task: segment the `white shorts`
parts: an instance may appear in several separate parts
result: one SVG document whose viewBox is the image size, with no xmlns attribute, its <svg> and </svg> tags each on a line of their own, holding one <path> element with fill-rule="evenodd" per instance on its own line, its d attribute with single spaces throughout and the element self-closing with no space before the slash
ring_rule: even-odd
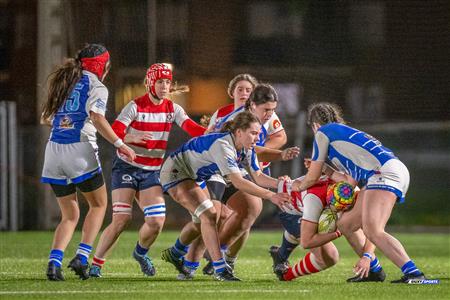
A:
<svg viewBox="0 0 450 300">
<path fill-rule="evenodd" d="M 174 160 L 170 157 L 168 157 L 161 167 L 160 174 L 160 179 L 163 191 L 166 192 L 171 188 L 175 186 L 179 183 L 186 180 L 190 179 L 195 181 L 188 173 L 184 167 L 179 162 Z"/>
<path fill-rule="evenodd" d="M 398 199 L 397 201 L 400 203 L 404 202 L 405 198 L 409 185 L 410 180 L 410 176 L 409 172 L 407 168 L 400 160 L 396 159 L 392 159 L 387 161 L 384 165 L 369 178 L 366 187 L 368 189 L 376 189 L 387 190 L 392 192 L 397 195 Z"/>
<path fill-rule="evenodd" d="M 45 159 L 42 174 L 41 182 L 46 183 L 61 185 L 77 184 L 91 178 L 101 172 L 100 162 L 98 155 L 98 148 L 96 144 L 89 142 L 83 142 L 68 144 L 61 144 L 50 141 L 48 141 L 45 152 Z"/>
</svg>

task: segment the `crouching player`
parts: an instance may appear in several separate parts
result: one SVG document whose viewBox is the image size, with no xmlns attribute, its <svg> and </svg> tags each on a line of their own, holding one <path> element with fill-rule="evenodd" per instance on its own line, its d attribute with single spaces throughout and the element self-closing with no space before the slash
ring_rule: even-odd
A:
<svg viewBox="0 0 450 300">
<path fill-rule="evenodd" d="M 319 218 L 323 210 L 328 206 L 335 210 L 344 208 L 336 204 L 336 194 L 347 203 L 353 203 L 356 197 L 352 185 L 344 182 L 335 183 L 325 175 L 314 185 L 305 191 L 301 192 L 292 192 L 290 182 L 283 182 L 278 186 L 279 191 L 285 191 L 290 193 L 292 197 L 292 205 L 284 212 L 280 214 L 280 219 L 285 229 L 281 247 L 272 246 L 269 251 L 273 260 L 273 269 L 278 278 L 283 281 L 289 281 L 301 276 L 319 272 L 328 268 L 336 264 L 339 258 L 338 250 L 331 241 L 341 236 L 340 230 L 329 233 L 318 233 L 318 228 Z M 298 263 L 291 267 L 288 261 L 288 257 L 299 243 L 305 249 L 311 250 Z M 385 276 L 376 257 L 372 254 L 373 259 L 370 267 L 378 272 L 381 277 L 370 281 L 383 281 Z"/>
</svg>

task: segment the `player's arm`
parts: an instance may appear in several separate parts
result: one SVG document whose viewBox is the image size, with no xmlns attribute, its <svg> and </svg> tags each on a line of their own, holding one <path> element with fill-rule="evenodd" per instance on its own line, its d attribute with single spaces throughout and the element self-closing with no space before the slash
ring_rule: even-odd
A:
<svg viewBox="0 0 450 300">
<path fill-rule="evenodd" d="M 370 240 L 366 238 L 365 244 L 363 248 L 363 253 L 360 259 L 355 264 L 353 269 L 354 273 L 358 275 L 362 278 L 364 277 L 368 277 L 370 269 L 370 265 L 371 261 L 375 256 L 375 251 L 376 247 Z"/>
<path fill-rule="evenodd" d="M 279 149 L 285 145 L 287 141 L 287 136 L 285 131 L 284 129 L 275 133 L 271 134 L 265 143 L 265 147 L 273 149 Z"/>
<path fill-rule="evenodd" d="M 300 243 L 303 248 L 307 249 L 319 247 L 327 243 L 336 239 L 341 236 L 339 231 L 328 233 L 318 233 L 318 223 L 302 219 L 301 226 L 301 234 Z"/>
<path fill-rule="evenodd" d="M 90 111 L 90 118 L 94 125 L 98 131 L 106 140 L 112 144 L 117 148 L 118 148 L 120 153 L 126 156 L 129 161 L 133 161 L 136 157 L 135 152 L 124 143 L 118 136 L 111 127 L 107 120 L 102 114 Z"/>
<path fill-rule="evenodd" d="M 254 146 L 256 154 L 257 152 L 258 160 L 260 161 L 269 162 L 282 160 L 283 161 L 290 160 L 297 157 L 300 153 L 300 149 L 297 147 L 292 147 L 281 150 L 265 147 L 267 146 Z"/>
<path fill-rule="evenodd" d="M 267 189 L 263 188 L 248 180 L 242 177 L 241 172 L 233 173 L 227 175 L 230 180 L 236 189 L 264 199 L 270 200 L 270 201 L 281 209 L 286 204 L 290 203 L 290 199 L 289 195 L 285 193 L 281 193 L 277 194 Z"/>
<path fill-rule="evenodd" d="M 292 190 L 295 191 L 303 191 L 315 184 L 318 180 L 322 174 L 322 168 L 324 164 L 324 161 L 311 161 L 311 163 L 307 173 L 302 180 L 298 179 L 295 180 L 292 185 Z"/>
<path fill-rule="evenodd" d="M 175 103 L 173 104 L 174 109 L 175 121 L 183 130 L 193 137 L 202 136 L 205 132 L 206 128 L 200 125 L 194 121 L 189 117 L 181 106 Z"/>
<path fill-rule="evenodd" d="M 278 180 L 272 177 L 268 176 L 259 170 L 255 172 L 250 173 L 252 174 L 252 177 L 257 185 L 267 188 L 270 188 L 277 189 L 278 185 Z"/>
</svg>

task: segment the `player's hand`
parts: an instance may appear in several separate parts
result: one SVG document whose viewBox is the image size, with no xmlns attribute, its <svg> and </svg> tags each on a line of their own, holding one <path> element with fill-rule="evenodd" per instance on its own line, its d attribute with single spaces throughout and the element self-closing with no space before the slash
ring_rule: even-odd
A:
<svg viewBox="0 0 450 300">
<path fill-rule="evenodd" d="M 285 161 L 294 159 L 294 158 L 298 157 L 298 156 L 300 152 L 300 148 L 298 147 L 292 147 L 284 149 L 281 153 L 281 157 L 282 161 Z"/>
<path fill-rule="evenodd" d="M 291 186 L 291 190 L 294 192 L 299 192 L 301 183 L 301 180 L 297 179 L 293 181 Z"/>
<path fill-rule="evenodd" d="M 355 265 L 353 269 L 353 272 L 361 278 L 363 278 L 368 277 L 370 266 L 371 259 L 367 257 L 363 256 L 364 257 L 361 257 Z"/>
<path fill-rule="evenodd" d="M 129 143 L 141 144 L 146 142 L 147 141 L 152 139 L 153 137 L 151 133 L 142 133 L 138 134 L 126 134 L 125 139 L 124 137 L 124 142 Z"/>
<path fill-rule="evenodd" d="M 135 151 L 125 144 L 123 144 L 119 149 L 118 147 L 119 154 L 120 156 L 125 158 L 127 161 L 131 162 L 135 160 L 136 156 Z"/>
<path fill-rule="evenodd" d="M 309 158 L 305 158 L 304 161 L 304 165 L 306 169 L 310 169 L 309 168 L 311 164 L 311 159 Z"/>
<path fill-rule="evenodd" d="M 291 181 L 291 178 L 287 175 L 284 175 L 280 176 L 277 178 L 279 182 L 280 181 Z"/>
<path fill-rule="evenodd" d="M 283 211 L 284 211 L 284 207 L 290 204 L 291 202 L 291 198 L 289 194 L 285 193 L 277 193 L 273 195 L 269 200 L 274 204 L 280 209 Z"/>
</svg>

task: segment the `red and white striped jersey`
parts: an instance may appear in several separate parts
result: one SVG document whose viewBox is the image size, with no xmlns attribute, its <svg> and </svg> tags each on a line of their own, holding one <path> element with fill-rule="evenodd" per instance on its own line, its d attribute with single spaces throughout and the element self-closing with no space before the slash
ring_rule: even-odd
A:
<svg viewBox="0 0 450 300">
<path fill-rule="evenodd" d="M 147 93 L 127 104 L 123 109 L 112 126 L 117 135 L 122 138 L 128 133 L 135 134 L 152 133 L 152 139 L 140 144 L 127 143 L 136 153 L 136 159 L 132 162 L 125 161 L 137 167 L 148 170 L 159 170 L 162 164 L 166 149 L 170 131 L 174 122 L 181 127 L 184 122 L 190 119 L 181 106 L 165 98 L 161 104 L 157 105 L 152 102 Z"/>
<path fill-rule="evenodd" d="M 320 215 L 324 208 L 328 205 L 326 201 L 327 190 L 329 185 L 335 183 L 327 177 L 323 176 L 317 183 L 306 190 L 301 192 L 296 192 L 291 190 L 292 181 L 280 181 L 278 185 L 278 192 L 290 193 L 291 197 L 291 205 L 284 207 L 286 212 L 297 215 L 302 215 L 302 219 L 312 222 L 318 223 Z"/>
<path fill-rule="evenodd" d="M 211 118 L 209 123 L 208 128 L 215 128 L 218 123 L 222 120 L 222 118 L 233 112 L 235 108 L 233 103 L 222 107 L 215 111 Z"/>
</svg>

